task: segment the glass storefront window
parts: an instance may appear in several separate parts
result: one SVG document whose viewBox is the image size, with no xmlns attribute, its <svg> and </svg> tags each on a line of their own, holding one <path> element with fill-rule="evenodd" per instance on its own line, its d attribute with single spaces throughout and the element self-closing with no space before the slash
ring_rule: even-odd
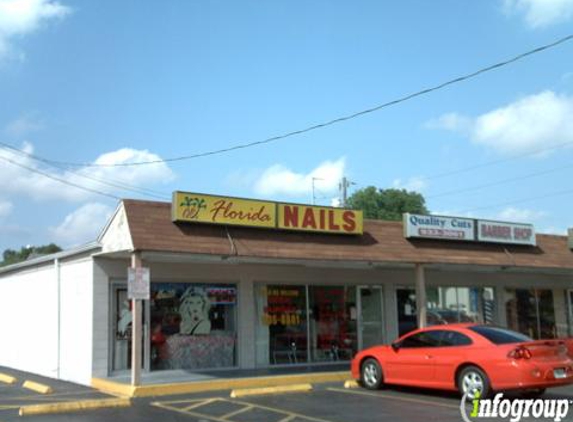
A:
<svg viewBox="0 0 573 422">
<path fill-rule="evenodd" d="M 313 362 L 350 360 L 357 350 L 357 323 L 356 288 L 347 286 L 313 286 L 309 288 L 310 304 L 310 330 L 311 358 Z"/>
<path fill-rule="evenodd" d="M 270 285 L 262 285 L 257 287 L 256 296 L 257 314 L 256 335 L 256 360 L 258 366 L 265 366 L 271 364 L 287 364 L 306 363 L 308 359 L 307 352 L 308 348 L 307 333 L 306 286 Z"/>
<path fill-rule="evenodd" d="M 505 306 L 508 328 L 515 330 L 535 339 L 539 339 L 556 338 L 556 333 L 555 314 L 553 296 L 553 291 L 546 289 L 505 289 Z"/>
<path fill-rule="evenodd" d="M 496 312 L 494 296 L 494 289 L 490 287 L 458 287 L 428 286 L 426 290 L 427 302 L 427 325 L 434 325 L 469 322 L 492 323 L 496 322 Z M 414 289 L 401 288 L 396 291 L 398 311 L 399 336 L 401 336 L 417 328 L 416 294 Z"/>
<path fill-rule="evenodd" d="M 495 304 L 493 300 L 493 288 L 451 287 L 431 287 L 427 289 L 427 319 L 428 325 L 438 325 L 442 324 L 470 322 L 491 323 L 495 322 Z"/>
<path fill-rule="evenodd" d="M 224 284 L 151 283 L 150 317 L 151 369 L 204 369 L 220 367 L 232 367 L 236 365 L 236 286 Z"/>
<path fill-rule="evenodd" d="M 415 289 L 400 288 L 396 290 L 396 295 L 398 315 L 398 325 L 399 337 L 417 328 L 417 319 L 416 296 Z"/>
<path fill-rule="evenodd" d="M 573 290 L 568 290 L 567 293 L 569 314 L 569 319 L 568 323 L 569 327 L 569 336 L 573 336 Z"/>
</svg>

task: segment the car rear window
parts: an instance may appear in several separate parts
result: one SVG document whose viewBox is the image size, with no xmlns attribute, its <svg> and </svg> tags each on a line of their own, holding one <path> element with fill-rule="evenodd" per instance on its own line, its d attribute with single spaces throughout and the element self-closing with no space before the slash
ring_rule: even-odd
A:
<svg viewBox="0 0 573 422">
<path fill-rule="evenodd" d="M 520 342 L 533 341 L 530 337 L 514 331 L 498 327 L 484 326 L 473 326 L 468 328 L 475 332 L 484 337 L 493 343 L 498 345 L 501 344 L 519 343 Z"/>
</svg>

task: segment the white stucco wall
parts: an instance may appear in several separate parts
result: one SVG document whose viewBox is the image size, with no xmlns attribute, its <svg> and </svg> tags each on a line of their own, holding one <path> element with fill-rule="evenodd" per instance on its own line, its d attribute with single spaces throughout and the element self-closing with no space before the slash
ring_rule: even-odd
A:
<svg viewBox="0 0 573 422">
<path fill-rule="evenodd" d="M 61 291 L 60 342 L 60 379 L 72 381 L 87 385 L 91 383 L 92 371 L 93 321 L 93 261 L 90 257 L 78 261 L 74 260 L 68 263 L 61 263 L 60 274 Z"/>
<path fill-rule="evenodd" d="M 57 306 L 57 285 L 53 263 L 0 276 L 0 321 L 2 321 L 2 340 L 0 350 L 0 365 L 31 372 L 51 377 L 56 377 L 58 371 L 57 346 L 58 340 L 57 321 L 58 317 Z"/>
<path fill-rule="evenodd" d="M 92 347 L 93 341 L 92 330 L 93 306 L 93 262 L 90 256 L 60 261 L 52 260 L 13 271 L 0 274 L 0 320 L 3 321 L 2 328 L 3 338 L 0 349 L 0 365 L 46 376 L 89 385 L 91 380 Z"/>
</svg>

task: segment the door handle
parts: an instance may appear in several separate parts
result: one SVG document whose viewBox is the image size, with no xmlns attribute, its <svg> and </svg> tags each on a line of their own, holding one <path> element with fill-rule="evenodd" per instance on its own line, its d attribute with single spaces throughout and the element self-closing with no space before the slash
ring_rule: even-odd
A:
<svg viewBox="0 0 573 422">
<path fill-rule="evenodd" d="M 433 358 L 433 356 L 429 355 L 427 355 L 424 357 L 428 360 Z"/>
</svg>

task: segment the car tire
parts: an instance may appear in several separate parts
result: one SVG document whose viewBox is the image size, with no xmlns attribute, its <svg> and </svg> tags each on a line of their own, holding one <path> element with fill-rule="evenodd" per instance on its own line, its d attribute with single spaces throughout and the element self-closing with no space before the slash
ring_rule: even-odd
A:
<svg viewBox="0 0 573 422">
<path fill-rule="evenodd" d="M 468 366 L 462 369 L 458 375 L 457 382 L 457 386 L 459 391 L 462 396 L 465 395 L 468 401 L 478 398 L 476 393 L 479 391 L 479 398 L 487 398 L 491 392 L 491 385 L 487 374 L 482 370 L 476 366 Z"/>
<path fill-rule="evenodd" d="M 383 376 L 382 369 L 379 363 L 376 359 L 372 358 L 368 358 L 361 364 L 360 381 L 361 385 L 368 389 L 372 390 L 376 390 L 381 388 L 383 384 Z"/>
<path fill-rule="evenodd" d="M 521 392 L 521 396 L 525 398 L 533 399 L 541 397 L 546 391 L 546 388 L 536 388 L 538 389 L 533 389 L 525 390 Z"/>
</svg>

